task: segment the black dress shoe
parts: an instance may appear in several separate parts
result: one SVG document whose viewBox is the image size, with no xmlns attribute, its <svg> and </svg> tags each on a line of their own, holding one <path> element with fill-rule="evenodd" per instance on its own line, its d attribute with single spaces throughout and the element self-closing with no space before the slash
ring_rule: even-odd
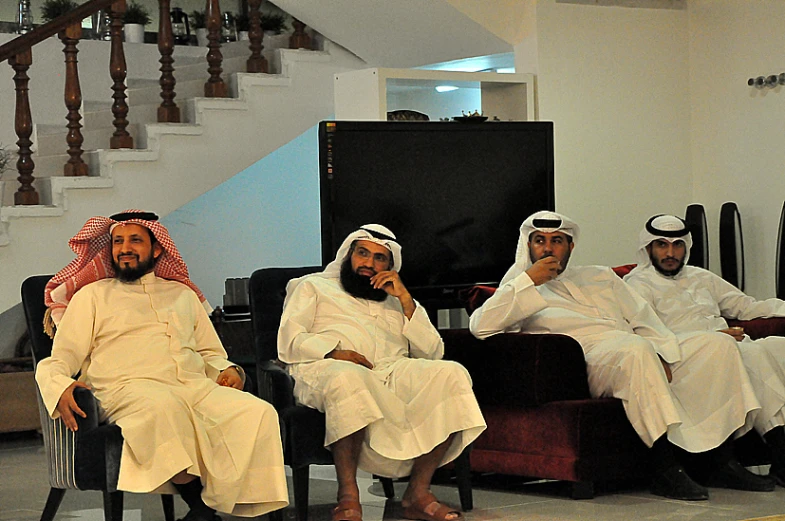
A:
<svg viewBox="0 0 785 521">
<path fill-rule="evenodd" d="M 222 521 L 222 518 L 215 514 L 210 515 L 212 516 L 206 517 L 205 515 L 201 515 L 192 510 L 189 510 L 185 517 L 184 517 L 176 521 Z"/>
<path fill-rule="evenodd" d="M 776 464 L 772 464 L 770 469 L 769 476 L 772 479 L 780 486 L 785 487 L 785 467 L 780 466 Z"/>
<path fill-rule="evenodd" d="M 766 476 L 760 476 L 752 473 L 745 469 L 737 460 L 732 460 L 717 469 L 709 478 L 707 485 L 711 487 L 727 488 L 732 489 L 750 491 L 773 491 L 776 485 L 775 480 Z"/>
<path fill-rule="evenodd" d="M 655 475 L 652 481 L 650 490 L 652 494 L 673 499 L 692 501 L 708 500 L 709 494 L 707 489 L 693 481 L 687 474 L 681 466 L 674 466 L 661 473 Z"/>
</svg>

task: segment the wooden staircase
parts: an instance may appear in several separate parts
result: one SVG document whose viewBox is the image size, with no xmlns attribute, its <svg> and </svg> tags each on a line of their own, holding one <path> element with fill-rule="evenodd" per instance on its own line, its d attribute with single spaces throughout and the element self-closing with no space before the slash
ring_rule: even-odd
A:
<svg viewBox="0 0 785 521">
<path fill-rule="evenodd" d="M 129 131 L 135 142 L 135 149 L 108 149 L 107 144 L 113 130 L 111 104 L 105 101 L 84 100 L 84 158 L 91 174 L 85 177 L 63 177 L 65 128 L 48 122 L 36 125 L 34 131 L 36 174 L 34 185 L 40 196 L 39 205 L 12 205 L 12 195 L 18 184 L 7 175 L 0 183 L 4 204 L 0 208 L 0 261 L 4 268 L 0 280 L 0 312 L 19 302 L 18 289 L 23 279 L 31 274 L 55 272 L 74 257 L 65 243 L 91 215 L 106 215 L 130 207 L 150 208 L 163 216 L 225 181 L 333 114 L 333 78 L 335 73 L 365 67 L 364 63 L 346 50 L 330 42 L 325 42 L 323 51 L 280 49 L 267 52 L 271 73 L 243 73 L 247 52 L 247 41 L 225 45 L 223 67 L 230 98 L 203 98 L 204 75 L 207 65 L 204 58 L 176 57 L 177 102 L 181 109 L 182 123 L 157 123 L 156 114 L 161 98 L 157 80 L 134 78 L 128 79 Z"/>
</svg>

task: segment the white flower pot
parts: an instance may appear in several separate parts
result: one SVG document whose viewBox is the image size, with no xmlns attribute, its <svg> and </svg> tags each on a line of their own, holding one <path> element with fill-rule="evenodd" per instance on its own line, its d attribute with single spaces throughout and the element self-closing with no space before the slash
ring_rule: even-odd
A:
<svg viewBox="0 0 785 521">
<path fill-rule="evenodd" d="M 207 47 L 209 43 L 208 36 L 208 28 L 197 28 L 196 31 L 197 45 L 203 47 Z"/>
<path fill-rule="evenodd" d="M 126 43 L 144 43 L 144 25 L 138 24 L 125 24 L 124 28 L 125 40 Z"/>
</svg>

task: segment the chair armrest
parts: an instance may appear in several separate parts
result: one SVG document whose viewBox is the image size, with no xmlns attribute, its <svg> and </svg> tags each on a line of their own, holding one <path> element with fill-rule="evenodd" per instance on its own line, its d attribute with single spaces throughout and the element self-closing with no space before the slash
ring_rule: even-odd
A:
<svg viewBox="0 0 785 521">
<path fill-rule="evenodd" d="M 292 377 L 281 367 L 273 361 L 269 360 L 257 364 L 258 397 L 272 404 L 277 411 L 281 411 L 285 408 L 295 406 L 293 391 L 294 385 Z"/>
<path fill-rule="evenodd" d="M 75 400 L 80 409 L 86 413 L 86 419 L 80 416 L 75 414 L 78 427 L 78 433 L 82 433 L 97 427 L 99 423 L 98 405 L 93 393 L 90 389 L 79 387 L 75 387 L 73 395 Z"/>
<path fill-rule="evenodd" d="M 496 335 L 484 340 L 476 339 L 467 329 L 441 330 L 445 345 L 445 358 L 461 363 L 472 376 L 475 394 L 480 405 L 507 405 L 519 407 L 537 406 L 554 401 L 590 398 L 585 360 L 582 348 L 575 339 L 565 335 L 549 334 L 531 334 L 521 333 Z"/>
<path fill-rule="evenodd" d="M 729 326 L 738 326 L 744 328 L 745 333 L 753 339 L 757 339 L 769 336 L 785 336 L 785 317 L 773 317 L 769 318 L 761 318 L 745 321 L 730 319 L 727 320 Z"/>
</svg>

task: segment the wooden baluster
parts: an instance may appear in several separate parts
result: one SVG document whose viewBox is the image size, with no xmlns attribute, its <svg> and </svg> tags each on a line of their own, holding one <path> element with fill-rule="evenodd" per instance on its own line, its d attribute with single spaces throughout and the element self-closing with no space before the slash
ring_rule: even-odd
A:
<svg viewBox="0 0 785 521">
<path fill-rule="evenodd" d="M 161 57 L 159 61 L 161 65 L 160 69 L 161 75 L 159 80 L 162 102 L 158 109 L 157 116 L 158 122 L 180 123 L 180 110 L 174 101 L 176 94 L 174 90 L 176 80 L 173 74 L 174 69 L 173 65 L 174 61 L 172 56 L 174 44 L 170 14 L 170 0 L 159 0 L 159 22 L 158 47 Z"/>
<path fill-rule="evenodd" d="M 115 131 L 110 139 L 110 145 L 111 149 L 126 148 L 133 148 L 133 139 L 125 128 L 129 125 L 127 118 L 128 108 L 126 101 L 126 87 L 125 82 L 127 73 L 126 62 L 123 49 L 123 23 L 122 19 L 126 9 L 126 0 L 117 0 L 109 7 L 111 38 L 110 75 L 114 83 L 112 87 L 114 102 L 112 108 L 114 120 Z"/>
<path fill-rule="evenodd" d="M 19 173 L 18 180 L 21 186 L 14 195 L 14 205 L 39 205 L 39 196 L 32 184 L 34 179 L 33 172 L 35 167 L 32 156 L 30 135 L 32 135 L 32 117 L 29 102 L 29 79 L 27 71 L 32 63 L 32 49 L 28 49 L 8 60 L 15 72 L 14 79 L 16 91 L 15 128 L 18 139 L 18 154 L 17 169 Z"/>
<path fill-rule="evenodd" d="M 289 46 L 292 49 L 311 49 L 313 44 L 310 36 L 305 31 L 306 24 L 296 19 L 293 19 L 292 23 L 294 31 L 290 37 Z"/>
<path fill-rule="evenodd" d="M 261 0 L 248 0 L 249 18 L 250 25 L 249 28 L 249 36 L 251 55 L 247 61 L 247 72 L 252 73 L 268 73 L 268 62 L 261 53 L 263 46 L 263 32 L 261 28 L 260 10 Z"/>
<path fill-rule="evenodd" d="M 205 85 L 204 91 L 206 97 L 227 97 L 227 89 L 226 85 L 221 77 L 222 67 L 222 55 L 220 50 L 221 28 L 222 27 L 219 0 L 207 0 L 205 13 L 209 44 L 208 45 L 209 50 L 207 54 L 208 70 L 210 77 Z"/>
<path fill-rule="evenodd" d="M 64 166 L 64 176 L 88 176 L 88 167 L 82 158 L 83 152 L 82 148 L 83 138 L 81 131 L 82 126 L 79 122 L 82 118 L 80 112 L 82 100 L 81 90 L 78 73 L 77 58 L 78 51 L 77 47 L 82 31 L 80 24 L 75 24 L 60 32 L 59 37 L 64 44 L 65 64 L 65 87 L 64 100 L 68 113 L 66 117 L 68 132 L 66 140 L 68 147 L 69 160 Z"/>
</svg>

